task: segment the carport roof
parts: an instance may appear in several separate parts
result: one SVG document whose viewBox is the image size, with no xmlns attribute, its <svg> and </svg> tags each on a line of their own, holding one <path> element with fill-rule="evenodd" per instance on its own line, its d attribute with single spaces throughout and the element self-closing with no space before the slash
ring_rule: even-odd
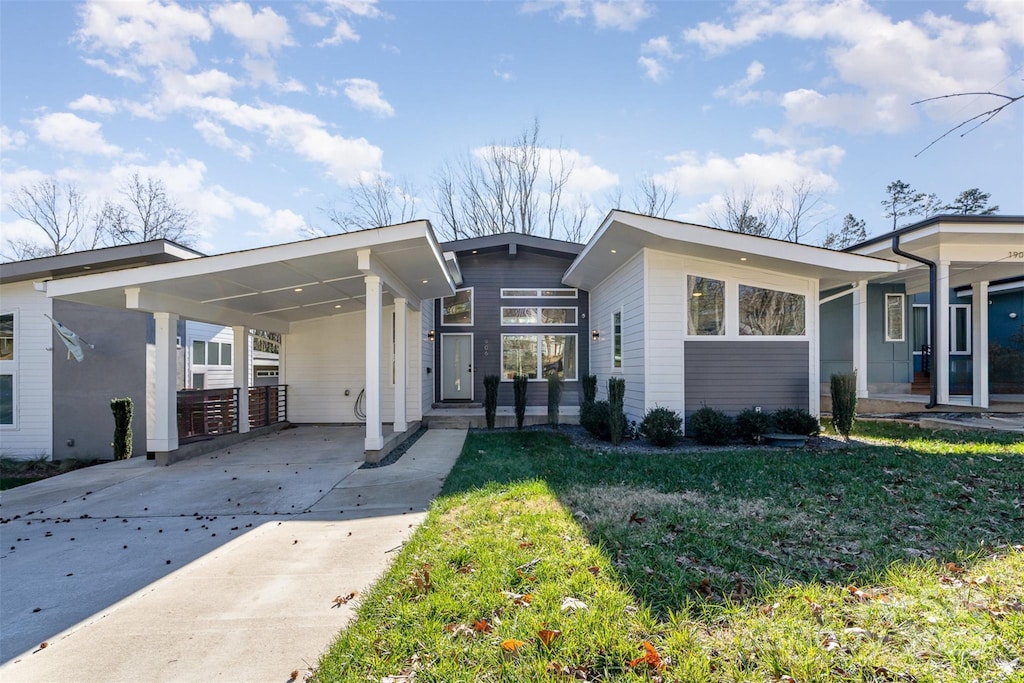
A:
<svg viewBox="0 0 1024 683">
<path fill-rule="evenodd" d="M 364 309 L 365 292 L 364 275 L 374 274 L 381 276 L 385 306 L 400 296 L 417 306 L 420 300 L 450 295 L 454 292 L 454 281 L 428 221 L 415 222 L 181 261 L 56 280 L 46 283 L 49 297 L 108 307 L 172 313 L 194 320 L 288 333 L 291 323 Z"/>
<path fill-rule="evenodd" d="M 893 261 L 835 251 L 827 249 L 617 210 L 613 209 L 562 278 L 565 284 L 586 289 L 592 289 L 642 249 L 647 248 L 746 267 L 818 279 L 822 290 L 899 271 L 900 265 Z"/>
</svg>

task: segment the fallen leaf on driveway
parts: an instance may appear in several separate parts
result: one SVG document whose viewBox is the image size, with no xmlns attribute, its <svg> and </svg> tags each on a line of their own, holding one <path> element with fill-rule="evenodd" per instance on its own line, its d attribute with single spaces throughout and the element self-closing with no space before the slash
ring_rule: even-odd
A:
<svg viewBox="0 0 1024 683">
<path fill-rule="evenodd" d="M 343 596 L 341 595 L 335 597 L 332 607 L 339 607 L 348 603 L 358 595 L 358 591 L 352 591 L 348 594 Z"/>
</svg>

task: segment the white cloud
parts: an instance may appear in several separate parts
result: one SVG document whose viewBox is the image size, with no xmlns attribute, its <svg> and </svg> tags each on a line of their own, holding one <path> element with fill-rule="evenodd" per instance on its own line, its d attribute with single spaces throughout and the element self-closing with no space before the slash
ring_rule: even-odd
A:
<svg viewBox="0 0 1024 683">
<path fill-rule="evenodd" d="M 356 108 L 368 111 L 382 117 L 393 117 L 395 113 L 394 108 L 383 97 L 378 84 L 371 80 L 359 78 L 352 78 L 339 81 L 338 85 L 343 87 L 343 91 Z"/>
<path fill-rule="evenodd" d="M 207 119 L 200 119 L 193 124 L 194 129 L 199 133 L 207 144 L 230 151 L 246 161 L 250 160 L 252 155 L 252 151 L 249 146 L 234 140 L 228 136 L 223 126 Z"/>
<path fill-rule="evenodd" d="M 339 45 L 345 42 L 358 42 L 360 37 L 353 27 L 344 18 L 339 18 L 335 20 L 335 25 L 331 35 L 317 43 L 318 48 L 329 45 Z"/>
<path fill-rule="evenodd" d="M 68 104 L 68 108 L 78 111 L 90 111 L 101 114 L 111 114 L 115 112 L 117 108 L 114 102 L 104 97 L 100 97 L 90 94 L 85 94 L 74 101 Z"/>
<path fill-rule="evenodd" d="M 257 235 L 265 238 L 271 243 L 280 243 L 298 240 L 302 238 L 307 225 L 304 217 L 288 209 L 280 209 L 272 211 L 268 210 L 264 215 L 258 216 L 262 232 L 250 232 L 249 235 Z"/>
<path fill-rule="evenodd" d="M 644 70 L 645 77 L 655 82 L 661 82 L 667 77 L 668 73 L 667 69 L 655 58 L 644 56 L 638 57 L 638 63 Z"/>
<path fill-rule="evenodd" d="M 501 71 L 497 69 L 494 69 L 493 74 L 499 79 L 505 82 L 509 82 L 514 80 L 514 74 L 509 71 Z"/>
<path fill-rule="evenodd" d="M 334 25 L 331 35 L 317 43 L 318 48 L 329 45 L 339 45 L 345 42 L 356 42 L 360 40 L 360 36 L 345 17 L 351 16 L 369 19 L 387 16 L 377 8 L 376 0 L 328 0 L 322 7 L 327 14 L 316 12 L 308 12 L 303 19 L 308 23 L 322 28 L 333 21 Z"/>
<path fill-rule="evenodd" d="M 760 62 L 755 60 L 748 66 L 744 77 L 727 86 L 721 86 L 715 90 L 714 96 L 722 98 L 728 98 L 739 104 L 745 104 L 763 99 L 765 93 L 753 90 L 750 87 L 762 80 L 765 74 L 765 66 Z"/>
<path fill-rule="evenodd" d="M 655 82 L 661 82 L 670 74 L 664 62 L 671 61 L 678 61 L 681 57 L 674 50 L 667 36 L 660 36 L 650 39 L 642 44 L 640 50 L 642 56 L 638 58 L 638 64 L 644 69 L 645 77 Z"/>
<path fill-rule="evenodd" d="M 641 49 L 642 53 L 673 60 L 678 60 L 679 56 L 675 52 L 667 36 L 662 36 L 652 38 L 642 44 Z"/>
<path fill-rule="evenodd" d="M 210 10 L 210 18 L 224 31 L 242 42 L 248 49 L 257 54 L 266 55 L 283 47 L 295 44 L 291 36 L 287 20 L 266 6 L 255 13 L 246 2 L 225 3 Z"/>
<path fill-rule="evenodd" d="M 631 31 L 652 14 L 651 6 L 644 0 L 529 0 L 521 5 L 520 11 L 524 13 L 533 13 L 555 11 L 559 20 L 571 19 L 579 21 L 588 17 L 592 18 L 596 27 Z"/>
<path fill-rule="evenodd" d="M 0 150 L 9 151 L 22 147 L 26 143 L 27 138 L 24 132 L 20 131 L 12 131 L 5 125 L 0 125 Z"/>
<path fill-rule="evenodd" d="M 927 11 L 915 20 L 896 21 L 862 0 L 823 4 L 806 0 L 790 0 L 780 3 L 740 3 L 733 24 L 703 22 L 684 32 L 684 37 L 712 55 L 780 35 L 790 39 L 825 42 L 828 46 L 827 56 L 834 70 L 833 89 L 819 83 L 816 89 L 802 87 L 784 95 L 781 102 L 792 122 L 863 130 L 899 131 L 915 123 L 918 111 L 910 107 L 911 101 L 953 92 L 987 90 L 1009 74 L 1011 63 L 1008 45 L 1024 42 L 1024 32 L 1020 31 L 1024 16 L 1020 3 L 1006 2 L 972 3 L 971 7 L 991 18 L 973 25 Z M 963 118 L 975 112 L 964 112 L 964 102 L 933 103 L 925 110 L 930 116 L 946 120 Z"/>
<path fill-rule="evenodd" d="M 278 89 L 282 92 L 291 93 L 306 92 L 307 90 L 304 84 L 294 78 L 291 78 L 277 85 Z"/>
<path fill-rule="evenodd" d="M 84 5 L 79 10 L 81 26 L 77 34 L 78 40 L 91 50 L 105 52 L 112 56 L 126 59 L 128 66 L 112 65 L 102 62 L 93 65 L 102 67 L 107 66 L 110 72 L 130 78 L 134 70 L 132 65 L 190 68 L 197 61 L 191 46 L 193 41 L 208 41 L 212 34 L 212 27 L 201 10 L 186 9 L 173 2 L 166 4 L 152 0 L 141 2 L 102 2 L 95 0 Z"/>
<path fill-rule="evenodd" d="M 38 139 L 62 152 L 71 152 L 92 155 L 114 156 L 121 153 L 121 149 L 115 145 L 108 143 L 103 137 L 100 123 L 86 120 L 68 112 L 59 112 L 44 115 L 32 121 Z"/>
</svg>

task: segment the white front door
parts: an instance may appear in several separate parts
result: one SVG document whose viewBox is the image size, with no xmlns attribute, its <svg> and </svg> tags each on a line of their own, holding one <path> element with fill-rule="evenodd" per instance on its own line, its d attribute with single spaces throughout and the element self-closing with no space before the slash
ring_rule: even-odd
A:
<svg viewBox="0 0 1024 683">
<path fill-rule="evenodd" d="M 473 335 L 468 333 L 441 334 L 442 354 L 442 400 L 450 400 L 454 399 L 473 400 L 473 376 L 472 372 L 473 350 Z"/>
</svg>

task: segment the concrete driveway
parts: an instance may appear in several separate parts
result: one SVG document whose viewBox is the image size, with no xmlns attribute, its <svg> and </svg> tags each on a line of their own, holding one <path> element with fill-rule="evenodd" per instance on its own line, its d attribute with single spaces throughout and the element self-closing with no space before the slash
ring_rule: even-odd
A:
<svg viewBox="0 0 1024 683">
<path fill-rule="evenodd" d="M 184 680 L 285 681 L 293 670 L 311 668 L 339 630 L 349 621 L 355 602 L 336 608 L 333 598 L 368 588 L 419 522 L 461 450 L 465 430 L 429 430 L 395 465 L 361 471 L 362 428 L 302 426 L 265 436 L 162 469 L 140 458 L 81 470 L 8 491 L 0 501 L 0 671 L 0 679 L 6 681 L 159 681 Z"/>
</svg>

